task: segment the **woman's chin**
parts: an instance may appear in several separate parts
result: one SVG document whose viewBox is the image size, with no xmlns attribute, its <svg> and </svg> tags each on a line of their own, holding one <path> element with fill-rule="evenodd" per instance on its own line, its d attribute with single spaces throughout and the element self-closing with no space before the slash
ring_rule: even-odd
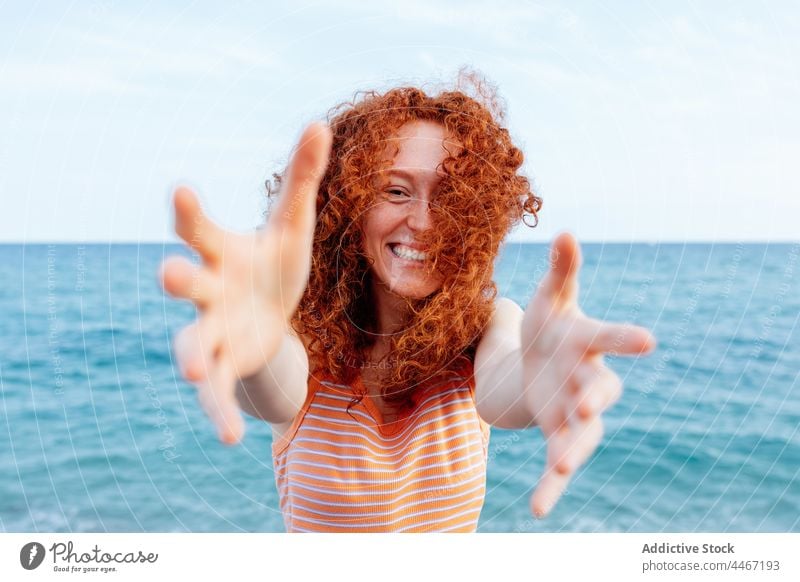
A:
<svg viewBox="0 0 800 582">
<path fill-rule="evenodd" d="M 387 290 L 393 295 L 412 300 L 418 300 L 426 298 L 437 291 L 441 288 L 441 284 L 438 280 L 434 280 L 429 277 L 419 277 L 419 280 L 408 280 L 411 279 L 418 279 L 418 277 L 405 277 L 390 278 L 382 281 L 382 287 Z"/>
<path fill-rule="evenodd" d="M 404 298 L 414 300 L 424 299 L 439 290 L 442 286 L 439 282 L 431 280 L 417 283 L 406 281 L 399 281 L 389 285 L 390 291 L 395 294 Z"/>
<path fill-rule="evenodd" d="M 420 289 L 416 288 L 412 289 L 401 289 L 393 292 L 397 295 L 406 299 L 413 300 L 419 300 L 424 299 L 434 293 L 438 289 L 434 287 L 435 288 L 428 288 Z"/>
</svg>

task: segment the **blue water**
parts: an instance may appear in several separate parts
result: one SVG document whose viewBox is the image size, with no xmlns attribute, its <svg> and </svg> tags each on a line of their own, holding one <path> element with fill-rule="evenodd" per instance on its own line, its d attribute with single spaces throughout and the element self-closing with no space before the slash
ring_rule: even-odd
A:
<svg viewBox="0 0 800 582">
<path fill-rule="evenodd" d="M 548 520 L 536 521 L 528 516 L 528 498 L 545 458 L 539 431 L 493 431 L 486 501 L 480 523 L 480 531 L 771 531 L 800 531 L 800 332 L 800 245 L 585 245 L 581 297 L 585 311 L 595 317 L 633 321 L 653 328 L 661 344 L 650 358 L 608 360 L 625 381 L 626 393 L 606 417 L 606 436 L 599 451 L 578 475 Z M 175 375 L 169 337 L 193 318 L 193 307 L 164 298 L 154 276 L 163 255 L 181 251 L 178 246 L 102 245 L 0 245 L 0 464 L 0 532 L 59 531 L 283 531 L 270 459 L 270 432 L 265 424 L 249 418 L 244 445 L 232 448 L 222 446 L 195 401 L 194 390 Z M 501 293 L 524 305 L 546 266 L 545 245 L 507 245 L 497 265 L 496 278 Z"/>
</svg>

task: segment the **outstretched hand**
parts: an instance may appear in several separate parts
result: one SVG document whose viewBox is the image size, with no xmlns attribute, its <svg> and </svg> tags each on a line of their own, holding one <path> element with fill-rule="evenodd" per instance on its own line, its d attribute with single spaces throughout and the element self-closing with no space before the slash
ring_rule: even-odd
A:
<svg viewBox="0 0 800 582">
<path fill-rule="evenodd" d="M 280 196 L 264 228 L 254 233 L 240 234 L 227 231 L 214 223 L 202 210 L 195 194 L 187 188 L 179 188 L 174 194 L 175 228 L 178 235 L 202 257 L 202 265 L 195 265 L 186 258 L 175 256 L 166 259 L 161 266 L 160 281 L 165 290 L 174 297 L 192 301 L 198 309 L 198 319 L 180 331 L 173 342 L 176 359 L 184 377 L 197 386 L 200 404 L 217 429 L 220 440 L 228 444 L 239 442 L 244 432 L 244 424 L 235 395 L 237 379 L 253 375 L 265 366 L 278 350 L 308 281 L 316 211 L 317 189 L 327 166 L 332 137 L 330 129 L 324 124 L 312 124 L 304 132 L 288 168 Z"/>
<path fill-rule="evenodd" d="M 548 513 L 562 494 L 575 471 L 588 459 L 600 443 L 603 431 L 601 413 L 619 398 L 622 387 L 620 378 L 603 363 L 603 355 L 639 355 L 653 351 L 656 341 L 647 329 L 633 325 L 605 322 L 587 317 L 578 306 L 578 275 L 581 263 L 580 247 L 574 237 L 565 233 L 556 238 L 551 249 L 551 267 L 525 311 L 521 333 L 525 401 L 546 438 L 547 448 L 546 468 L 530 501 L 532 514 L 542 517 Z"/>
</svg>

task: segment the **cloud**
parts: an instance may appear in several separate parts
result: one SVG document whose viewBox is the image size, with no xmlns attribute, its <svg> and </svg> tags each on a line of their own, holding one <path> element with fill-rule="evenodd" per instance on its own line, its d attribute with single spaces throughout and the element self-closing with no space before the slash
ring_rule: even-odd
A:
<svg viewBox="0 0 800 582">
<path fill-rule="evenodd" d="M 169 32 L 154 30 L 146 25 L 137 25 L 135 31 L 129 34 L 113 26 L 104 33 L 68 27 L 57 28 L 46 44 L 48 50 L 35 57 L 31 51 L 11 55 L 4 65 L 4 80 L 10 92 L 23 95 L 40 94 L 99 94 L 135 97 L 185 90 L 185 81 L 194 85 L 201 79 L 222 83 L 255 70 L 276 72 L 281 63 L 264 43 L 234 30 L 217 30 L 202 42 L 193 37 L 191 29 L 170 27 Z"/>
</svg>

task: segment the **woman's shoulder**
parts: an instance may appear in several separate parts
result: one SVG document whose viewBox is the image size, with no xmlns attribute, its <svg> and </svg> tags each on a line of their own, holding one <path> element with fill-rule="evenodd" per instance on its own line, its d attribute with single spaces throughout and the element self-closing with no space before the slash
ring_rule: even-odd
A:
<svg viewBox="0 0 800 582">
<path fill-rule="evenodd" d="M 318 364 L 315 359 L 310 357 L 311 353 L 310 348 L 312 341 L 311 335 L 307 333 L 300 333 L 293 329 L 289 332 L 300 340 L 308 357 L 309 374 L 313 376 L 315 374 L 319 372 L 318 368 Z"/>
</svg>

